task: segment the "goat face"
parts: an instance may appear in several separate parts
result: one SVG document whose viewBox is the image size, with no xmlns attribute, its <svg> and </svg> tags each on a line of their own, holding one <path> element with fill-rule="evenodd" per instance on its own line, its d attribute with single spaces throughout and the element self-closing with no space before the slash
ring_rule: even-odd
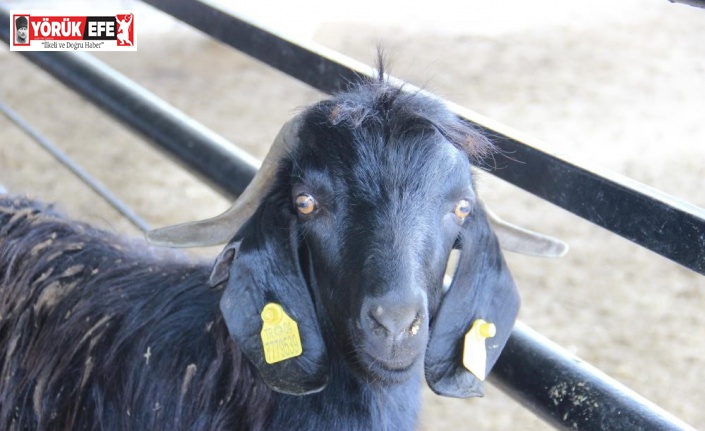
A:
<svg viewBox="0 0 705 431">
<path fill-rule="evenodd" d="M 354 127 L 338 124 L 322 123 L 330 114 L 324 107 L 317 115 L 312 115 L 301 129 L 301 144 L 291 163 L 290 205 L 297 210 L 296 219 L 306 256 L 311 260 L 309 279 L 315 282 L 315 301 L 323 311 L 318 315 L 329 316 L 340 351 L 349 353 L 348 361 L 357 370 L 383 382 L 406 380 L 422 364 L 428 338 L 429 319 L 437 308 L 442 294 L 442 284 L 448 257 L 463 224 L 475 201 L 468 158 L 428 124 L 412 120 L 407 124 L 388 125 L 371 120 Z M 383 129 L 389 126 L 399 129 L 393 133 L 385 133 Z"/>
<path fill-rule="evenodd" d="M 367 381 L 401 383 L 418 374 L 425 358 L 427 382 L 439 393 L 458 397 L 481 394 L 480 381 L 461 365 L 462 338 L 474 319 L 481 317 L 495 322 L 499 331 L 488 353 L 488 368 L 492 366 L 507 339 L 517 313 L 518 298 L 495 239 L 475 195 L 471 176 L 472 138 L 478 137 L 434 100 L 378 85 L 313 106 L 301 115 L 294 130 L 297 144 L 280 161 L 270 190 L 252 216 L 221 255 L 214 269 L 214 283 L 228 280 L 220 307 L 233 337 L 272 389 L 298 395 L 319 390 L 327 383 L 329 352 L 340 352 L 349 368 Z M 267 302 L 278 302 L 301 327 L 302 355 L 276 364 L 265 363 L 262 353 L 259 314 Z M 447 295 L 443 294 L 443 279 L 452 247 L 462 247 L 461 266 Z"/>
</svg>

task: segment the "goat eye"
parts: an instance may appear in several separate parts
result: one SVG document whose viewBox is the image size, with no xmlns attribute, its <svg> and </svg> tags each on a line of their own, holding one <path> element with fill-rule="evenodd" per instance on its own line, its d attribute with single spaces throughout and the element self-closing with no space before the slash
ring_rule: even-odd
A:
<svg viewBox="0 0 705 431">
<path fill-rule="evenodd" d="M 317 202 L 312 196 L 308 194 L 302 193 L 297 196 L 295 200 L 295 204 L 296 208 L 299 213 L 304 215 L 308 215 L 314 212 L 317 206 Z"/>
<path fill-rule="evenodd" d="M 470 214 L 471 210 L 471 205 L 469 201 L 465 199 L 461 199 L 456 205 L 454 210 L 454 214 L 461 220 L 463 220 Z"/>
</svg>

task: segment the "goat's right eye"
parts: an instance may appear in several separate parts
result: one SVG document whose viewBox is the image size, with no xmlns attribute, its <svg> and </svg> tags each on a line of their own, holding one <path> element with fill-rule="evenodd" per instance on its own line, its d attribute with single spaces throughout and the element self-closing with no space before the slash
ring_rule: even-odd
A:
<svg viewBox="0 0 705 431">
<path fill-rule="evenodd" d="M 298 195 L 295 199 L 295 205 L 298 212 L 303 215 L 308 215 L 312 213 L 317 209 L 317 202 L 311 195 L 304 193 Z"/>
<path fill-rule="evenodd" d="M 461 220 L 464 220 L 471 212 L 471 205 L 469 201 L 465 199 L 460 199 L 462 200 L 458 201 L 454 210 L 455 215 Z"/>
</svg>

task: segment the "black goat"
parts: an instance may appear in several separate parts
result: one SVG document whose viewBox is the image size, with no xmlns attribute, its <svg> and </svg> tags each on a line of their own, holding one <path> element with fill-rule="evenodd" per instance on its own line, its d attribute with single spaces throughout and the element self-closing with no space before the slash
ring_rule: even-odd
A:
<svg viewBox="0 0 705 431">
<path fill-rule="evenodd" d="M 153 249 L 63 218 L 50 208 L 19 198 L 0 198 L 0 428 L 8 430 L 261 430 L 410 430 L 416 428 L 423 368 L 430 387 L 439 394 L 464 397 L 481 394 L 485 370 L 492 367 L 510 334 L 518 310 L 519 298 L 473 185 L 471 162 L 491 149 L 487 141 L 445 109 L 440 102 L 419 93 L 406 93 L 379 79 L 308 108 L 286 127 L 278 139 L 292 143 L 271 162 L 273 175 L 256 207 L 213 265 L 194 264 L 172 252 Z M 267 357 L 263 348 L 263 311 L 270 302 L 297 323 L 301 347 L 297 353 L 295 334 L 283 361 Z M 479 371 L 463 367 L 463 338 L 478 318 L 493 323 L 497 333 L 488 340 Z M 456 273 L 447 294 L 442 286 L 451 249 L 462 248 Z"/>
</svg>

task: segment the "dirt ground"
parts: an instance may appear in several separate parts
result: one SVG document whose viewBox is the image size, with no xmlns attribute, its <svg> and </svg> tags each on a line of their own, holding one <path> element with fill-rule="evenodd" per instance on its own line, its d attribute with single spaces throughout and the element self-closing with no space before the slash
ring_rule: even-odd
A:
<svg viewBox="0 0 705 431">
<path fill-rule="evenodd" d="M 334 16 L 313 24 L 306 31 L 320 43 L 369 64 L 379 42 L 385 46 L 391 60 L 393 74 L 538 139 L 551 151 L 613 170 L 705 208 L 705 11 L 663 1 L 627 1 L 613 7 L 606 2 L 555 8 L 557 2 L 537 1 L 537 10 L 501 14 L 483 9 L 479 2 L 466 2 L 462 13 L 436 23 L 437 16 L 424 17 L 424 9 L 406 10 L 394 19 Z M 524 300 L 520 320 L 697 428 L 705 426 L 705 278 L 611 234 L 487 174 L 480 183 L 482 197 L 505 219 L 566 240 L 572 249 L 563 259 L 550 260 L 507 254 L 508 260 Z M 155 227 L 216 215 L 229 203 L 144 143 L 142 138 L 126 129 L 5 46 L 0 49 L 0 99 L 32 123 L 35 128 L 102 181 Z M 325 96 L 187 28 L 173 24 L 166 33 L 141 34 L 137 53 L 99 53 L 99 58 L 260 159 L 279 128 L 295 110 Z M 0 181 L 7 189 L 51 201 L 74 216 L 112 230 L 136 234 L 140 233 L 4 118 L 0 117 Z M 550 427 L 495 388 L 490 386 L 484 399 L 460 400 L 441 398 L 426 392 L 421 429 L 546 430 Z"/>
</svg>

